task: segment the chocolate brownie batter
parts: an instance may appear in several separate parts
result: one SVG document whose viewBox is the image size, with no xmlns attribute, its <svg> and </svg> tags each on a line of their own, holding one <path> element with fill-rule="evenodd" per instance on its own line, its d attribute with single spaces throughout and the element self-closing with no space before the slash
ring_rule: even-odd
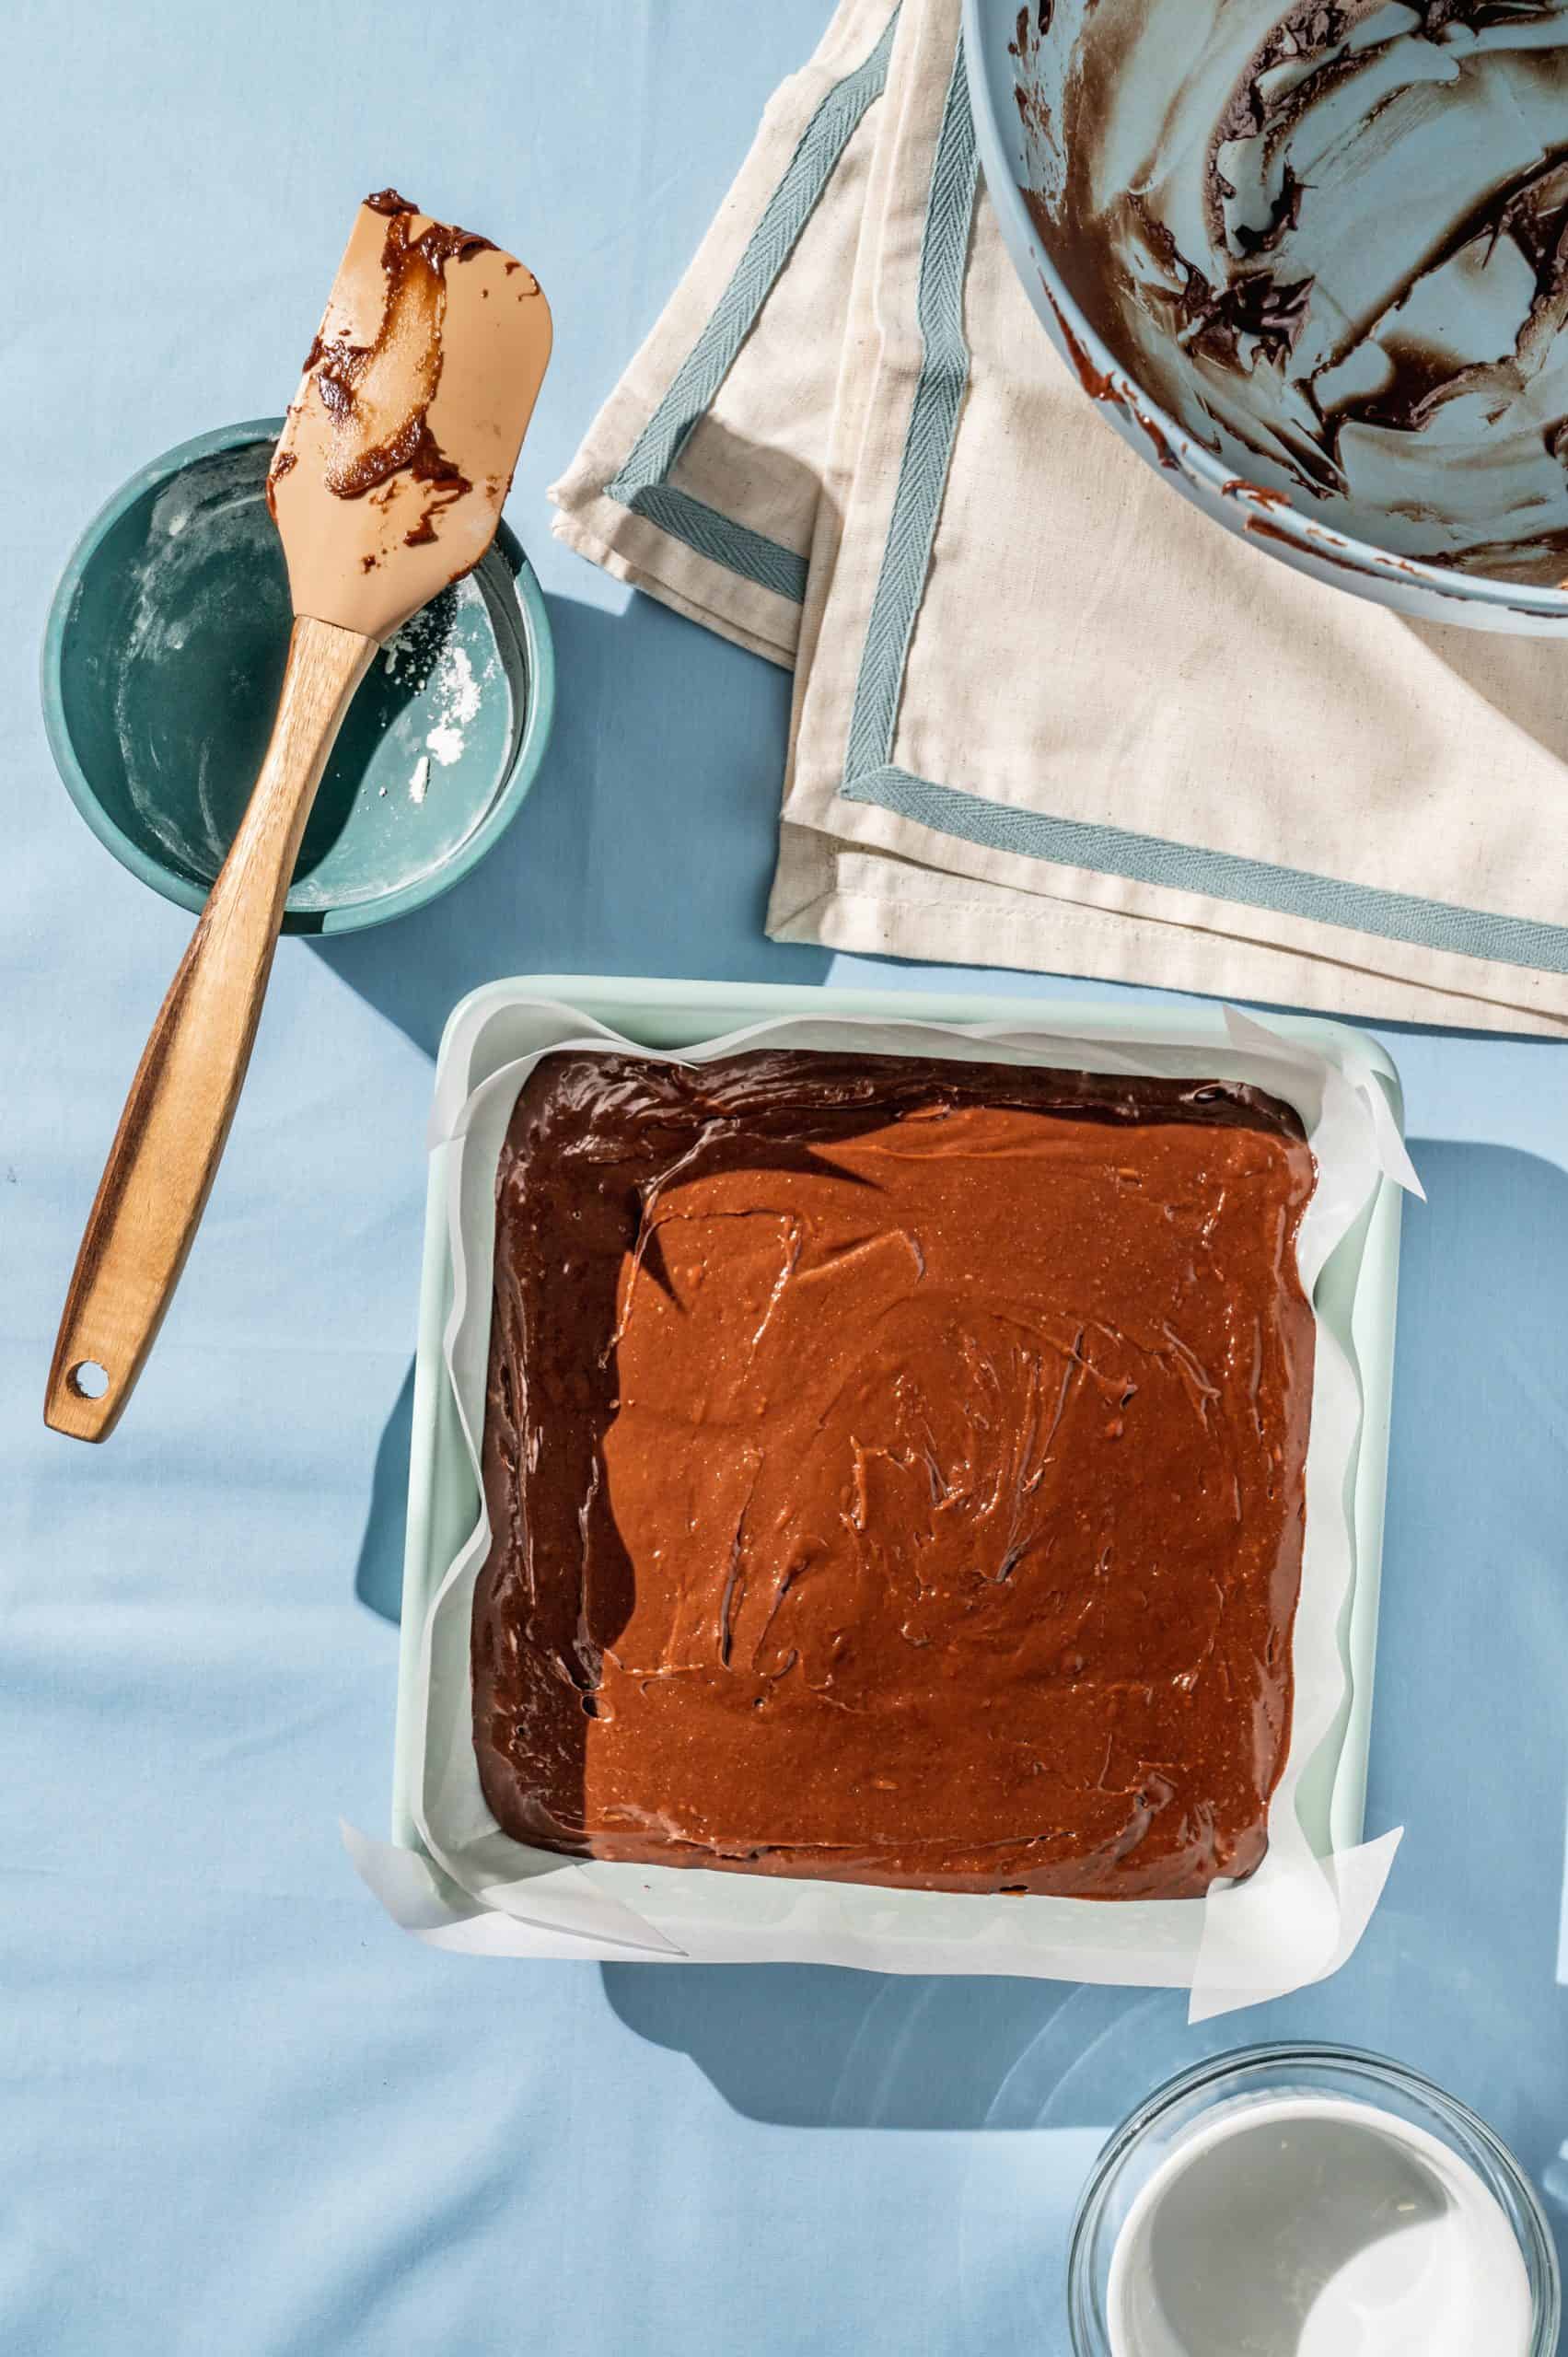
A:
<svg viewBox="0 0 1568 2357">
<path fill-rule="evenodd" d="M 920 1060 L 768 1051 L 689 1068 L 582 1052 L 543 1059 L 520 1094 L 499 1166 L 494 1309 L 482 1467 L 494 1542 L 475 1594 L 474 1735 L 483 1792 L 504 1829 L 528 1844 L 602 1857 L 965 1891 L 1180 1898 L 1258 1866 L 1288 1740 L 1315 1328 L 1293 1248 L 1315 1168 L 1294 1114 L 1248 1088 Z"/>
</svg>

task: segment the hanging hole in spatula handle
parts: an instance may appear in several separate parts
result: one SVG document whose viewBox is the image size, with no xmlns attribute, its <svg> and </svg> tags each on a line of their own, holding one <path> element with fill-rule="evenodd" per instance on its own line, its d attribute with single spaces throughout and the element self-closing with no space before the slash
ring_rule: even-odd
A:
<svg viewBox="0 0 1568 2357">
<path fill-rule="evenodd" d="M 52 1382 L 50 1402 L 45 1416 L 58 1429 L 65 1429 L 75 1436 L 89 1439 L 102 1436 L 103 1421 L 114 1412 L 110 1404 L 110 1394 L 114 1387 L 108 1371 L 98 1359 L 83 1358 L 65 1367 L 60 1386 Z"/>
</svg>

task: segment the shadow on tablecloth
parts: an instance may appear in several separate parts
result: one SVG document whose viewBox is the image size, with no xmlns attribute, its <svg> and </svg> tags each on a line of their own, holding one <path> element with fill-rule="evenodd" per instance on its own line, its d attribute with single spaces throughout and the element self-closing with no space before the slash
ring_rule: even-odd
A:
<svg viewBox="0 0 1568 2357">
<path fill-rule="evenodd" d="M 355 1573 L 354 1589 L 359 1600 L 388 1620 L 397 1624 L 401 1615 L 412 1432 L 414 1367 L 411 1362 L 378 1443 L 372 1475 L 371 1497 Z"/>
</svg>

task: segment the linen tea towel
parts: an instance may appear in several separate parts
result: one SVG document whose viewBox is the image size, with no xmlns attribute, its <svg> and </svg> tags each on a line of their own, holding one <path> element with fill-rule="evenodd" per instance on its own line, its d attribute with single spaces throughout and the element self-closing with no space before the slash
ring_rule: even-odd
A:
<svg viewBox="0 0 1568 2357">
<path fill-rule="evenodd" d="M 1559 644 L 1418 623 L 1288 571 L 1185 505 L 1101 421 L 1043 334 L 1015 276 L 978 176 L 957 0 L 842 0 L 812 62 L 775 95 L 744 168 L 676 295 L 554 491 L 559 535 L 636 586 L 796 672 L 770 932 L 859 951 L 1072 972 L 1374 1016 L 1568 1035 L 1568 656 Z"/>
</svg>

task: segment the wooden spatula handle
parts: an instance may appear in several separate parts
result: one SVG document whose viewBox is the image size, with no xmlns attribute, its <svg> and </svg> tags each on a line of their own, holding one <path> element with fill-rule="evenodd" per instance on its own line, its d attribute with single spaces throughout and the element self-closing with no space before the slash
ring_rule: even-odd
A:
<svg viewBox="0 0 1568 2357">
<path fill-rule="evenodd" d="M 352 696 L 377 650 L 377 640 L 319 620 L 295 621 L 276 720 L 252 797 L 150 1035 L 130 1092 L 85 1232 L 64 1308 L 49 1378 L 44 1419 L 54 1429 L 85 1440 L 100 1441 L 111 1432 L 132 1392 L 179 1278 L 209 1193 L 248 1066 L 297 850 L 322 772 Z"/>
</svg>

